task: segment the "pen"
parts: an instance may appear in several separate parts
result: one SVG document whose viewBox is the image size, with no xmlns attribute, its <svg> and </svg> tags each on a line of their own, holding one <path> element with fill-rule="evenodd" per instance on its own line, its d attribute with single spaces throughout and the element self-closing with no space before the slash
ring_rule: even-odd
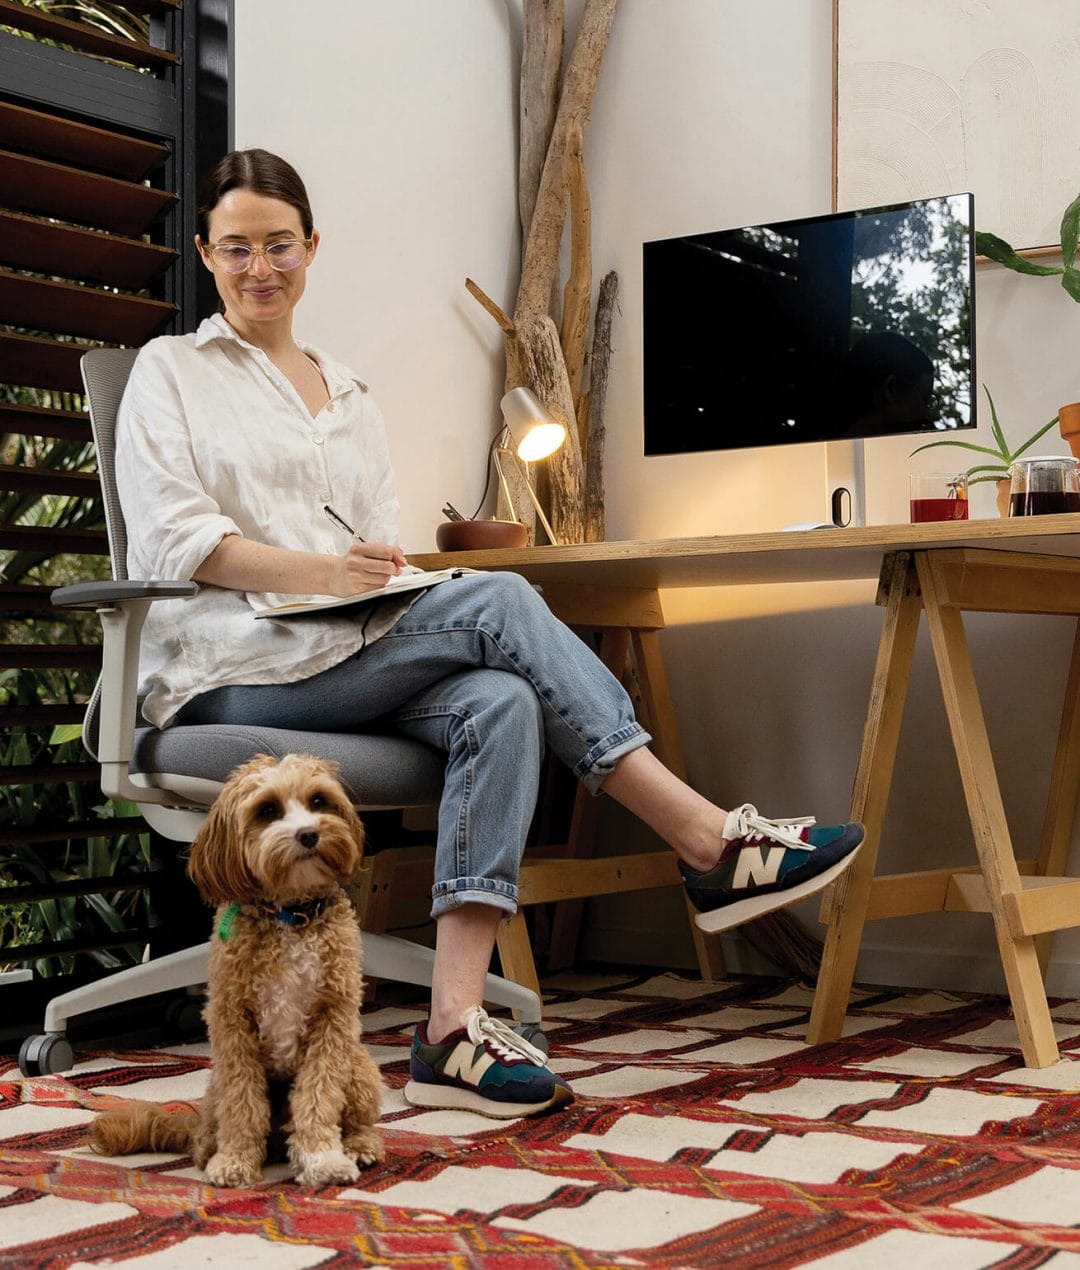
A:
<svg viewBox="0 0 1080 1270">
<path fill-rule="evenodd" d="M 328 518 L 348 533 L 354 539 L 359 542 L 366 541 L 328 504 L 324 504 L 323 509 Z"/>
</svg>

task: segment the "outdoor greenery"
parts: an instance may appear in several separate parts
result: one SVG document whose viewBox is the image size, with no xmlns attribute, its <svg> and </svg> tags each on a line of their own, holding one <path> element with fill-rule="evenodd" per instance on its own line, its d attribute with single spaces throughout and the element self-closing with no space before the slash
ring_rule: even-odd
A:
<svg viewBox="0 0 1080 1270">
<path fill-rule="evenodd" d="M 107 0 L 16 0 L 16 2 L 54 16 L 95 28 L 105 34 L 144 42 L 148 41 L 150 29 L 149 20 L 143 15 L 131 12 L 122 4 Z M 37 36 L 0 23 L 0 29 L 54 47 L 69 48 L 69 45 Z"/>
<path fill-rule="evenodd" d="M 10 953 L 19 946 L 47 940 L 64 940 L 92 930 L 120 930 L 133 919 L 135 906 L 146 903 L 138 892 L 0 904 L 0 948 Z M 47 862 L 33 847 L 18 844 L 0 847 L 0 887 L 53 883 L 84 877 L 109 877 L 147 864 L 148 836 L 131 834 L 69 843 L 61 858 Z M 133 815 L 133 809 L 91 802 L 95 789 L 78 782 L 46 782 L 36 785 L 0 786 L 0 832 L 39 825 Z M 0 523 L 84 529 L 104 527 L 101 500 L 7 491 L 0 494 Z M 0 705 L 84 704 L 93 688 L 93 672 L 11 669 L 0 673 Z M 7 582 L 55 586 L 109 575 L 108 558 L 8 551 L 0 553 L 0 574 Z M 85 761 L 77 724 L 59 728 L 10 729 L 0 736 L 0 762 L 4 767 Z M 93 613 L 49 611 L 29 617 L 4 616 L 0 621 L 0 642 L 15 644 L 99 643 L 99 626 Z M 79 441 L 5 433 L 0 436 L 0 461 L 9 465 L 67 471 L 94 471 L 93 445 Z M 0 398 L 12 404 L 79 410 L 84 407 L 80 396 L 0 386 Z M 75 958 L 67 956 L 35 960 L 34 969 L 41 975 L 71 972 Z M 119 964 L 114 952 L 89 954 L 104 965 Z M 123 949 L 129 961 L 139 960 L 141 948 Z M 17 957 L 0 959 L 0 970 L 19 963 Z"/>
</svg>

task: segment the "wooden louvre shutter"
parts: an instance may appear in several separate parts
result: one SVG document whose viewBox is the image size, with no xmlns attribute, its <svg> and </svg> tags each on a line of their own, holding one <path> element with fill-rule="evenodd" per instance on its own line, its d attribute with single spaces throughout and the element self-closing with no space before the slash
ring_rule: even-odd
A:
<svg viewBox="0 0 1080 1270">
<path fill-rule="evenodd" d="M 156 917 L 141 895 L 156 875 L 146 869 L 145 825 L 129 808 L 102 808 L 97 766 L 74 739 L 57 744 L 54 728 L 79 723 L 101 662 L 96 618 L 53 611 L 48 598 L 54 585 L 109 574 L 104 519 L 78 363 L 85 350 L 100 345 L 136 347 L 159 333 L 191 328 L 206 305 L 177 249 L 193 228 L 193 192 L 200 167 L 193 151 L 201 88 L 205 92 L 208 61 L 199 48 L 202 19 L 219 41 L 232 16 L 228 0 L 130 0 L 126 4 L 0 0 L 0 567 L 0 899 L 0 983 L 25 976 L 26 965 L 79 982 L 120 961 L 140 959 Z M 223 104 L 207 134 L 210 163 L 226 148 L 227 126 Z M 212 73 L 219 84 L 227 62 L 219 56 Z"/>
</svg>

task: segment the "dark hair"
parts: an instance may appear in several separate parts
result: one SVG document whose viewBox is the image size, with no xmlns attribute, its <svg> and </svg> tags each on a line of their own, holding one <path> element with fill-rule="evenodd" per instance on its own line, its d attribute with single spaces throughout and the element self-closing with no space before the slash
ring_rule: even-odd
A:
<svg viewBox="0 0 1080 1270">
<path fill-rule="evenodd" d="M 293 207 L 299 214 L 305 239 L 310 238 L 313 230 L 313 216 L 304 183 L 294 168 L 284 159 L 263 149 L 234 150 L 223 157 L 205 179 L 200 187 L 197 210 L 197 232 L 204 243 L 209 239 L 208 223 L 210 214 L 225 194 L 234 189 L 242 189 L 283 201 Z"/>
</svg>

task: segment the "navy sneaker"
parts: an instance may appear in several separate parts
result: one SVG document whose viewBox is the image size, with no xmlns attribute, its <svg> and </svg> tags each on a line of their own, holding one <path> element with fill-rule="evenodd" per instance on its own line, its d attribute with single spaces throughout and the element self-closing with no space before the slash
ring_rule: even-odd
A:
<svg viewBox="0 0 1080 1270">
<path fill-rule="evenodd" d="M 864 836 L 863 826 L 856 822 L 827 827 L 817 826 L 812 816 L 785 821 L 763 818 L 752 804 L 744 804 L 729 813 L 722 836 L 728 840 L 719 863 L 708 873 L 698 874 L 680 865 L 686 892 L 696 910 L 695 923 L 703 930 L 713 932 L 735 927 L 825 888 L 851 864 Z"/>
<path fill-rule="evenodd" d="M 481 1007 L 472 1007 L 462 1015 L 462 1026 L 438 1044 L 428 1043 L 425 1022 L 416 1029 L 410 1057 L 410 1077 L 403 1094 L 409 1105 L 425 1108 L 470 1110 L 499 1120 L 527 1116 L 572 1103 L 574 1096 L 568 1085 L 548 1068 L 546 1056 L 511 1029 L 506 1023 L 490 1017 Z"/>
</svg>

